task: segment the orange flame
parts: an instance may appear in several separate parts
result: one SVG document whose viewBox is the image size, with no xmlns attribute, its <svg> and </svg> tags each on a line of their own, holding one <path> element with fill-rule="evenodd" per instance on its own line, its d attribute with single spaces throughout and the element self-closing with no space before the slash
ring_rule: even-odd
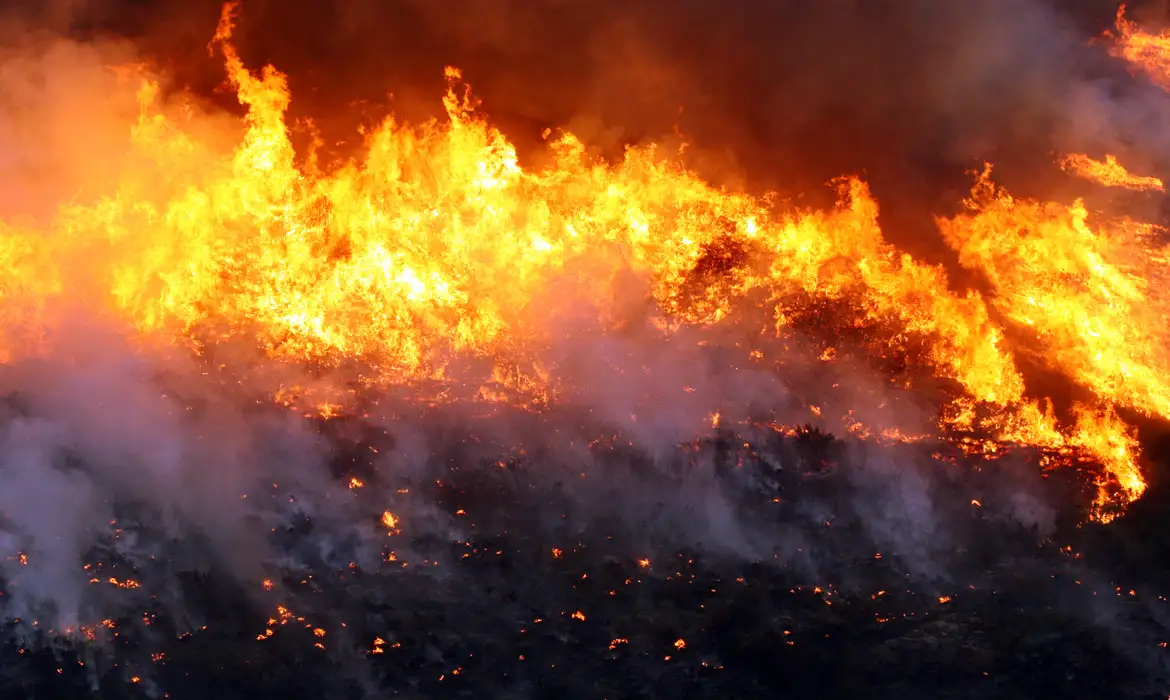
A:
<svg viewBox="0 0 1170 700">
<path fill-rule="evenodd" d="M 1170 89 L 1170 33 L 1153 34 L 1141 29 L 1133 22 L 1125 18 L 1126 4 L 1119 5 L 1116 21 L 1116 34 L 1106 37 L 1114 40 L 1110 51 L 1116 56 L 1122 58 L 1136 69 L 1146 74 L 1152 81 L 1165 89 Z"/>
<path fill-rule="evenodd" d="M 1114 155 L 1107 154 L 1104 161 L 1097 161 L 1084 154 L 1071 154 L 1061 159 L 1060 164 L 1063 169 L 1077 176 L 1108 187 L 1118 187 L 1142 191 L 1166 191 L 1162 179 L 1151 176 L 1140 176 L 1132 174 L 1122 165 Z"/>
<path fill-rule="evenodd" d="M 227 77 L 245 111 L 243 139 L 228 151 L 198 138 L 188 116 L 171 114 L 154 81 L 138 69 L 140 115 L 130 127 L 134 156 L 97 203 L 65 203 L 46 231 L 0 222 L 0 261 L 9 273 L 0 284 L 0 360 L 42 353 L 60 301 L 126 323 L 144 343 L 170 342 L 199 352 L 228 341 L 256 344 L 271 362 L 324 370 L 360 363 L 362 391 L 442 383 L 440 396 L 538 407 L 573 389 L 540 352 L 556 339 L 555 300 L 568 288 L 595 307 L 603 329 L 619 326 L 623 272 L 645 281 L 660 333 L 727 323 L 744 305 L 762 305 L 777 336 L 810 308 L 833 308 L 839 329 L 861 330 L 863 350 L 874 359 L 903 356 L 954 389 L 940 414 L 938 439 L 980 429 L 992 439 L 958 443 L 987 455 L 1002 441 L 1084 453 L 1105 467 L 1098 505 L 1129 502 L 1144 491 L 1136 443 L 1118 408 L 1170 418 L 1166 325 L 1166 252 L 1149 223 L 1091 218 L 1084 205 L 1018 200 L 990 182 L 990 167 L 978 177 L 964 213 L 937 223 L 963 265 L 988 277 L 993 292 L 953 291 L 943 268 L 918 261 L 886 242 L 878 223 L 878 204 L 860 178 L 838 180 L 839 204 L 828 210 L 798 210 L 716 188 L 650 146 L 631 148 L 617 164 L 593 160 L 572 133 L 548 137 L 553 164 L 537 171 L 520 167 L 514 146 L 482 117 L 457 68 L 446 69 L 445 119 L 413 128 L 388 118 L 368 135 L 364 156 L 324 173 L 310 156 L 300 165 L 284 119 L 290 98 L 286 77 L 270 66 L 255 74 L 244 65 L 232 42 L 237 6 L 226 4 L 209 49 L 223 57 Z M 1091 390 L 1096 398 L 1064 425 L 1048 403 L 1028 400 L 1015 354 L 1028 352 Z M 270 388 L 275 401 L 326 418 L 353 406 L 353 388 L 328 383 L 308 389 L 278 381 Z M 1162 189 L 1160 180 L 1132 176 L 1115 160 L 1071 156 L 1066 167 L 1107 184 Z M 1158 42 L 1118 16 L 1118 52 L 1154 75 Z M 860 433 L 903 442 L 927 438 L 850 419 Z M 470 358 L 486 370 L 469 374 L 459 362 Z M 752 347 L 752 361 L 782 361 Z M 836 347 L 821 353 L 822 362 L 836 362 Z M 393 530 L 398 522 L 387 510 L 382 522 Z M 721 413 L 711 411 L 710 426 L 722 427 Z M 1031 338 L 1008 341 L 1022 328 Z"/>
</svg>

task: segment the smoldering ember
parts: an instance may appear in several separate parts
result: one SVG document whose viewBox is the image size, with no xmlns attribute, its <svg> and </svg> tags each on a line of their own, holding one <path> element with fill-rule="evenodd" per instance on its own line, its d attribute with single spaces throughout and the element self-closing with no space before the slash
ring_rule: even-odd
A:
<svg viewBox="0 0 1170 700">
<path fill-rule="evenodd" d="M 1170 18 L 1164 2 L 1021 0 L 486 1 L 59 0 L 15 3 L 0 12 L 0 647 L 0 698 L 126 698 L 1164 698 L 1170 695 L 1170 493 L 1170 216 L 1163 179 L 1170 170 Z"/>
</svg>

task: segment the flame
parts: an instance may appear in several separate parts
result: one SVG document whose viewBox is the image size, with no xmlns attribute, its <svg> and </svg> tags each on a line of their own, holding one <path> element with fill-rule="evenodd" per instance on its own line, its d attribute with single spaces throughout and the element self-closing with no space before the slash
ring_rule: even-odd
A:
<svg viewBox="0 0 1170 700">
<path fill-rule="evenodd" d="M 1116 21 L 1116 34 L 1106 35 L 1112 41 L 1111 54 L 1123 59 L 1136 69 L 1144 73 L 1155 83 L 1165 89 L 1170 90 L 1170 33 L 1165 32 L 1153 34 L 1143 30 L 1134 23 L 1125 18 L 1126 4 L 1119 5 Z"/>
<path fill-rule="evenodd" d="M 920 262 L 887 242 L 878 224 L 879 205 L 859 177 L 837 180 L 838 205 L 825 210 L 790 208 L 775 201 L 717 189 L 653 146 L 630 148 L 616 164 L 593 159 L 572 133 L 546 134 L 552 164 L 540 170 L 521 167 L 514 146 L 486 120 L 457 68 L 446 69 L 445 118 L 412 128 L 389 117 L 368 134 L 363 155 L 328 171 L 293 148 L 285 116 L 291 98 L 285 76 L 273 67 L 248 70 L 231 42 L 238 6 L 227 3 L 208 49 L 222 57 L 228 81 L 246 112 L 239 144 L 227 150 L 199 138 L 189 116 L 169 110 L 156 81 L 142 68 L 122 71 L 138 80 L 139 117 L 129 126 L 134 155 L 98 202 L 64 204 L 44 231 L 0 221 L 0 261 L 9 273 L 0 285 L 0 361 L 42 354 L 65 303 L 123 323 L 145 347 L 175 345 L 204 356 L 221 343 L 253 344 L 269 363 L 311 369 L 326 379 L 308 387 L 273 379 L 272 401 L 323 419 L 353 411 L 361 393 L 406 388 L 422 401 L 509 401 L 536 411 L 573 391 L 572 381 L 542 352 L 558 339 L 555 300 L 567 289 L 596 309 L 601 334 L 621 326 L 625 272 L 644 282 L 660 334 L 733 323 L 746 306 L 770 318 L 764 336 L 783 339 L 794 326 L 820 325 L 828 335 L 857 337 L 863 352 L 875 363 L 898 358 L 949 387 L 933 437 L 846 419 L 858 438 L 906 442 L 948 439 L 973 454 L 995 455 L 1005 443 L 1039 446 L 1070 462 L 1075 451 L 1103 466 L 1097 510 L 1131 501 L 1144 491 L 1136 442 L 1119 409 L 1170 418 L 1164 313 L 1166 252 L 1152 224 L 1090 216 L 1084 205 L 1020 200 L 990 182 L 990 166 L 977 178 L 965 212 L 937 223 L 964 266 L 987 276 L 992 292 L 954 291 L 943 267 Z M 1015 358 L 1028 353 L 1091 390 L 1095 398 L 1062 422 L 1049 402 L 1025 398 L 1025 381 Z M 1131 175 L 1110 155 L 1103 163 L 1069 155 L 1063 167 L 1104 184 L 1162 190 L 1158 179 Z M 1143 33 L 1119 15 L 1116 51 L 1152 74 L 1163 40 Z M 781 342 L 745 349 L 745 360 L 782 365 Z M 360 365 L 356 382 L 327 380 L 330 372 Z M 835 340 L 818 358 L 829 364 L 845 354 Z M 714 406 L 706 418 L 717 429 L 727 420 Z M 381 522 L 393 531 L 398 520 L 387 510 Z"/>
<path fill-rule="evenodd" d="M 1165 192 L 1165 186 L 1161 179 L 1151 176 L 1140 176 L 1132 174 L 1124 167 L 1114 155 L 1107 154 L 1104 161 L 1097 161 L 1084 154 L 1072 154 L 1062 158 L 1059 163 L 1064 170 L 1077 176 L 1108 187 L 1118 187 L 1142 191 L 1152 191 Z"/>
<path fill-rule="evenodd" d="M 683 323 L 716 321 L 750 289 L 765 288 L 778 303 L 798 291 L 839 300 L 855 293 L 866 315 L 892 316 L 905 322 L 908 332 L 938 336 L 929 360 L 986 400 L 1003 401 L 1022 388 L 978 299 L 935 293 L 947 286 L 940 270 L 916 263 L 883 242 L 876 224 L 877 207 L 863 182 L 842 180 L 839 210 L 773 215 L 761 201 L 716 190 L 648 148 L 631 150 L 617 167 L 589 161 L 576 138 L 567 133 L 551 141 L 557 167 L 539 174 L 520 170 L 513 146 L 474 113 L 474 103 L 455 70 L 448 70 L 447 122 L 412 130 L 388 119 L 370 136 L 365 159 L 327 175 L 298 170 L 283 119 L 289 96 L 283 75 L 268 67 L 258 77 L 245 70 L 230 42 L 234 5 L 227 6 L 213 45 L 223 53 L 230 80 L 248 111 L 244 140 L 231 154 L 217 154 L 194 142 L 161 111 L 156 88 L 143 90 L 143 113 L 133 130 L 145 172 L 127 174 L 117 193 L 92 206 L 64 206 L 48 242 L 14 231 L 1 249 L 25 275 L 8 284 L 41 284 L 34 297 L 57 296 L 64 271 L 52 263 L 76 255 L 105 265 L 99 277 L 108 287 L 94 292 L 144 334 L 161 334 L 195 347 L 250 333 L 273 358 L 331 365 L 356 356 L 372 365 L 371 383 L 384 385 L 442 378 L 451 358 L 462 353 L 496 361 L 485 383 L 505 383 L 535 399 L 551 392 L 550 382 L 528 357 L 527 369 L 509 361 L 548 338 L 532 303 L 575 274 L 574 287 L 594 289 L 599 307 L 613 297 L 612 274 L 622 264 L 647 278 L 659 306 Z M 696 296 L 689 276 L 706 254 L 721 247 L 757 256 L 759 271 L 735 264 Z M 335 411 L 329 396 L 314 402 Z"/>
<path fill-rule="evenodd" d="M 1165 247 L 1156 243 L 1154 226 L 1127 220 L 1092 220 L 1081 200 L 1069 206 L 1016 199 L 990 181 L 990 166 L 978 178 L 964 214 L 938 223 L 946 240 L 958 252 L 961 265 L 981 271 L 995 288 L 994 307 L 1035 336 L 1037 351 L 1048 364 L 1090 387 L 1102 400 L 1161 417 L 1170 416 L 1170 375 L 1166 374 L 1168 334 L 1162 312 L 1170 301 L 1163 283 L 1168 271 Z"/>
</svg>

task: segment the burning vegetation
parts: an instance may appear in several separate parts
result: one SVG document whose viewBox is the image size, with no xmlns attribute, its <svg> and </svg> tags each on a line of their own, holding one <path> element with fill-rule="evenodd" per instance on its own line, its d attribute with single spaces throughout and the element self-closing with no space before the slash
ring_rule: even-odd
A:
<svg viewBox="0 0 1170 700">
<path fill-rule="evenodd" d="M 192 668 L 214 643 L 249 644 L 239 663 L 260 668 L 294 649 L 356 688 L 404 679 L 395 667 L 408 652 L 428 655 L 426 690 L 436 693 L 494 668 L 507 669 L 494 692 L 521 692 L 535 682 L 527 666 L 569 666 L 587 646 L 605 669 L 653 658 L 657 674 L 687 673 L 677 692 L 764 693 L 766 681 L 722 679 L 737 654 L 801 650 L 780 665 L 797 668 L 831 649 L 881 636 L 926 622 L 940 638 L 1004 587 L 1047 577 L 1074 601 L 1110 599 L 1111 612 L 1166 603 L 1158 593 L 1085 578 L 1081 552 L 1053 535 L 1111 527 L 1148 489 L 1139 427 L 1170 420 L 1170 255 L 1164 223 L 1126 204 L 1165 193 L 1162 178 L 1132 173 L 1115 154 L 1060 153 L 1054 167 L 1112 199 L 1017 197 L 986 163 L 968 173 L 968 195 L 932 219 L 953 267 L 893 245 L 882 230 L 881 203 L 861 174 L 841 173 L 829 207 L 715 186 L 686 161 L 687 146 L 637 145 L 606 159 L 568 130 L 544 130 L 542 159 L 529 163 L 482 109 L 458 67 L 445 69 L 444 117 L 415 126 L 390 115 L 365 133 L 362 153 L 328 164 L 317 132 L 299 152 L 287 111 L 294 96 L 278 67 L 248 67 L 234 44 L 240 5 L 226 4 L 210 44 L 244 113 L 235 141 L 209 135 L 202 107 L 167 90 L 164 76 L 143 63 L 110 67 L 137 106 L 124 125 L 131 143 L 97 195 L 59 203 L 49 216 L 0 218 L 0 333 L 9 470 L 27 484 L 42 480 L 34 465 L 50 464 L 73 513 L 65 535 L 38 520 L 42 509 L 11 496 L 0 505 L 7 554 L 4 593 L 19 654 L 43 666 L 46 641 L 68 650 L 93 687 L 179 698 L 166 667 Z M 1145 32 L 1121 10 L 1104 44 L 1129 69 L 1170 90 L 1170 37 Z M 981 681 L 1003 667 L 986 636 L 1007 614 L 987 614 L 953 650 Z M 450 639 L 437 639 L 436 586 L 471 624 Z M 212 543 L 194 546 L 200 563 L 175 574 L 176 533 L 193 530 Z M 944 510 L 964 514 L 944 537 L 905 543 Z M 670 607 L 667 624 L 652 629 L 619 606 Z M 203 625 L 173 611 L 221 596 L 247 613 L 202 606 Z M 1059 517 L 1029 504 L 1041 482 L 1065 500 Z M 834 558 L 845 583 L 817 580 L 811 549 Z M 835 493 L 869 493 L 848 515 L 834 509 Z M 134 417 L 150 416 L 141 446 L 126 447 Z M 474 576 L 466 595 L 451 590 L 448 569 Z M 622 493 L 631 482 L 679 500 Z M 930 581 L 890 588 L 890 575 Z M 551 572 L 547 591 L 524 572 Z M 109 391 L 118 377 L 133 378 L 133 390 Z M 692 545 L 710 537 L 723 541 L 712 553 Z M 533 504 L 559 511 L 550 526 Z M 99 465 L 142 463 L 139 473 Z M 66 405 L 59 424 L 40 417 Z M 891 516 L 883 497 L 906 508 Z"/>
<path fill-rule="evenodd" d="M 944 385 L 937 424 L 917 440 L 954 440 L 971 433 L 998 443 L 1031 446 L 1101 463 L 1097 517 L 1140 496 L 1144 489 L 1131 428 L 1116 415 L 1119 409 L 1161 418 L 1170 416 L 1161 284 L 1167 261 L 1154 224 L 1089 212 L 1080 200 L 1065 204 L 1016 199 L 993 181 L 990 166 L 976 178 L 966 212 L 937 223 L 963 265 L 992 282 L 988 293 L 954 292 L 943 268 L 917 261 L 886 242 L 878 225 L 879 204 L 859 177 L 839 180 L 840 206 L 830 210 L 804 210 L 714 188 L 654 147 L 632 148 L 616 165 L 590 159 L 572 133 L 546 134 L 555 163 L 539 171 L 522 168 L 512 145 L 480 115 L 458 69 L 447 69 L 446 120 L 414 129 L 389 118 L 368 135 L 365 156 L 324 173 L 311 152 L 298 159 L 284 119 L 290 97 L 284 77 L 272 67 L 256 73 L 244 66 L 231 42 L 236 6 L 229 3 L 212 42 L 247 113 L 241 143 L 226 153 L 199 141 L 160 102 L 160 87 L 147 73 L 124 68 L 128 80 L 137 80 L 142 113 L 133 125 L 133 163 L 93 205 L 64 205 L 47 230 L 30 230 L 13 221 L 4 229 L 6 356 L 10 362 L 48 351 L 59 308 L 117 316 L 143 343 L 170 343 L 210 358 L 220 344 L 253 342 L 269 360 L 338 375 L 311 388 L 275 381 L 268 395 L 311 416 L 355 415 L 381 392 L 404 387 L 424 400 L 502 403 L 537 410 L 574 393 L 585 378 L 557 365 L 554 355 L 563 330 L 557 296 L 593 309 L 597 333 L 619 333 L 632 290 L 619 287 L 624 274 L 644 282 L 652 328 L 664 341 L 685 343 L 685 328 L 723 328 L 748 337 L 736 345 L 743 361 L 784 374 L 783 340 L 812 322 L 846 329 L 859 352 L 906 368 L 893 381 L 909 388 L 935 379 Z M 1091 392 L 1062 419 L 1047 398 L 1026 398 L 1019 355 L 1032 355 Z M 1107 185 L 1149 187 L 1110 156 L 1103 167 L 1079 157 L 1077 171 Z M 1028 335 L 1009 341 L 1005 324 Z"/>
</svg>

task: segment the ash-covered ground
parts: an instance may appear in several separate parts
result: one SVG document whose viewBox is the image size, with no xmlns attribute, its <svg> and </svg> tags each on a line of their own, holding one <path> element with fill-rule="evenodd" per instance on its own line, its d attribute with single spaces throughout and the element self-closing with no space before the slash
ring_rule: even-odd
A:
<svg viewBox="0 0 1170 700">
<path fill-rule="evenodd" d="M 364 490 L 398 493 L 393 527 L 371 521 L 386 541 L 371 560 L 369 540 L 345 536 L 310 494 L 284 483 L 251 497 L 270 499 L 268 582 L 231 576 L 214 548 L 158 529 L 159 517 L 141 504 L 119 504 L 117 528 L 85 557 L 99 581 L 132 579 L 140 588 L 115 588 L 125 612 L 94 631 L 97 641 L 74 643 L 12 623 L 4 641 L 0 693 L 13 698 L 353 698 L 358 697 L 645 698 L 1161 698 L 1170 690 L 1167 655 L 1170 576 L 1165 575 L 1162 514 L 1145 502 L 1109 525 L 1080 525 L 1089 477 L 1068 470 L 1044 475 L 1027 452 L 974 461 L 945 446 L 864 444 L 805 429 L 784 435 L 763 427 L 742 435 L 725 431 L 669 454 L 647 455 L 617 441 L 588 445 L 589 461 L 559 459 L 555 451 L 500 446 L 498 460 L 473 419 L 433 429 L 427 439 L 452 446 L 409 477 L 380 474 L 371 455 L 406 449 L 395 435 L 343 420 L 319 426 L 334 444 L 333 477 L 360 510 Z M 512 425 L 530 436 L 555 428 L 532 416 Z M 121 558 L 123 540 L 157 553 L 149 560 Z"/>
</svg>

